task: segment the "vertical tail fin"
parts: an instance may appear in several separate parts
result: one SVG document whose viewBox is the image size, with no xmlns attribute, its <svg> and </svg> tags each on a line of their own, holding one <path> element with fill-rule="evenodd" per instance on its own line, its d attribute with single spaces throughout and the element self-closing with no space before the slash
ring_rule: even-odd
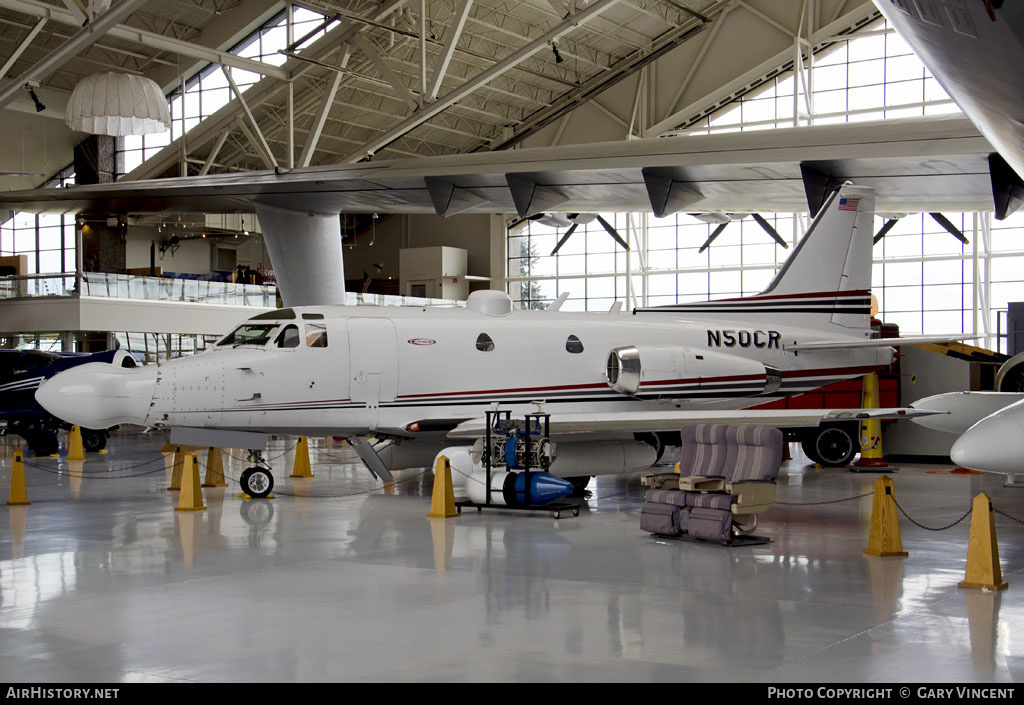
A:
<svg viewBox="0 0 1024 705">
<path fill-rule="evenodd" d="M 845 184 L 827 200 L 803 237 L 769 286 L 758 295 L 734 299 L 674 305 L 643 310 L 686 314 L 688 318 L 756 318 L 760 324 L 776 322 L 838 333 L 870 333 L 870 287 L 875 195 L 873 189 Z"/>
</svg>

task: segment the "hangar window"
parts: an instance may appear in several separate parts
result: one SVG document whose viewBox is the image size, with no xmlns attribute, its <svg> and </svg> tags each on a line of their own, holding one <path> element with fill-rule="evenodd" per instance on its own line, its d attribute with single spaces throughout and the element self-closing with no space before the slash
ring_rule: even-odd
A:
<svg viewBox="0 0 1024 705">
<path fill-rule="evenodd" d="M 481 333 L 476 340 L 476 346 L 477 350 L 485 352 L 493 351 L 495 346 L 490 336 L 485 333 Z"/>
<path fill-rule="evenodd" d="M 300 342 L 300 336 L 298 328 L 294 325 L 287 325 L 279 335 L 276 340 L 277 347 L 282 348 L 294 348 L 299 346 Z"/>
<path fill-rule="evenodd" d="M 325 348 L 328 344 L 327 330 L 325 324 L 309 324 L 305 324 L 306 345 L 311 348 Z"/>
<path fill-rule="evenodd" d="M 574 335 L 570 335 L 566 341 L 566 351 L 572 354 L 578 354 L 584 352 L 584 346 L 578 337 Z"/>
</svg>

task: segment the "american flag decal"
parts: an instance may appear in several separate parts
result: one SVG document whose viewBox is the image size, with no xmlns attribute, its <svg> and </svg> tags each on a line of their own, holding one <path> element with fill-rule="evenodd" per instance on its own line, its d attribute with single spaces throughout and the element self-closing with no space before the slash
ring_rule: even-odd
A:
<svg viewBox="0 0 1024 705">
<path fill-rule="evenodd" d="M 859 204 L 859 198 L 840 198 L 839 203 L 838 210 L 843 211 L 856 211 Z"/>
</svg>

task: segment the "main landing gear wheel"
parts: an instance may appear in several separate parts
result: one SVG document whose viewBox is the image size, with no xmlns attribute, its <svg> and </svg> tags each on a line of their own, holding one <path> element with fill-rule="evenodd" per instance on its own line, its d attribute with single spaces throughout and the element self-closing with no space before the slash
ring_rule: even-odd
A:
<svg viewBox="0 0 1024 705">
<path fill-rule="evenodd" d="M 817 434 L 805 439 L 801 443 L 802 448 L 807 456 L 813 461 L 825 467 L 839 467 L 848 466 L 853 460 L 859 450 L 859 441 L 856 435 L 850 429 L 843 426 L 831 426 L 820 429 Z"/>
<path fill-rule="evenodd" d="M 240 479 L 241 488 L 243 492 L 253 498 L 264 498 L 268 496 L 273 488 L 274 482 L 272 474 L 266 469 L 259 467 L 250 467 L 243 472 Z"/>
</svg>

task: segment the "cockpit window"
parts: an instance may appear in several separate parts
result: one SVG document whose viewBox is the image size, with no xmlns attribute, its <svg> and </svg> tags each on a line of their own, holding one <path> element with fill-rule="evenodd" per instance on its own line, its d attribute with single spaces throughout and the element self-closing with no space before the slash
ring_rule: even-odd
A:
<svg viewBox="0 0 1024 705">
<path fill-rule="evenodd" d="M 493 351 L 495 347 L 493 340 L 485 333 L 481 333 L 476 340 L 476 346 L 477 350 L 485 352 Z"/>
<path fill-rule="evenodd" d="M 566 341 L 566 351 L 572 354 L 578 354 L 584 352 L 584 346 L 578 337 L 574 335 L 569 335 Z"/>
<path fill-rule="evenodd" d="M 294 310 L 289 308 L 284 308 L 280 309 L 276 309 L 253 316 L 251 320 L 292 320 L 296 318 Z"/>
<path fill-rule="evenodd" d="M 282 348 L 294 348 L 299 347 L 301 340 L 298 327 L 294 325 L 287 325 L 277 337 L 276 342 L 277 347 Z"/>
<path fill-rule="evenodd" d="M 274 330 L 278 327 L 277 324 L 256 324 L 247 322 L 241 325 L 218 342 L 217 346 L 260 345 L 265 345 L 269 340 Z"/>
<path fill-rule="evenodd" d="M 325 348 L 328 344 L 327 330 L 325 324 L 317 324 L 305 323 L 306 345 L 311 348 Z"/>
</svg>

